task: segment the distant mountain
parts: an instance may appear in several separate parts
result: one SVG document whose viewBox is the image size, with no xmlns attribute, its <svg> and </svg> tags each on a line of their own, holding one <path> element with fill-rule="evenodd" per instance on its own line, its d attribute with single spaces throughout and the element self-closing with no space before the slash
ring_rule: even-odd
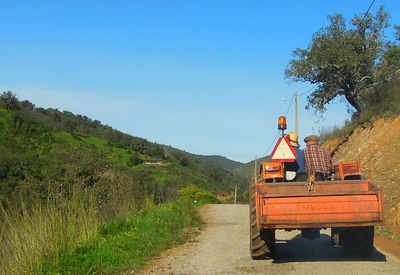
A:
<svg viewBox="0 0 400 275">
<path fill-rule="evenodd" d="M 259 165 L 259 164 L 264 161 L 271 161 L 271 157 L 269 156 L 265 156 L 267 157 L 260 158 L 241 165 L 232 170 L 232 173 L 239 176 L 247 179 L 247 180 L 251 178 L 254 174 L 255 162 L 257 162 L 257 170 Z"/>
<path fill-rule="evenodd" d="M 187 153 L 193 158 L 213 165 L 221 168 L 233 174 L 239 178 L 247 182 L 249 178 L 251 178 L 254 174 L 255 161 L 257 162 L 257 168 L 261 162 L 266 161 L 271 161 L 271 157 L 268 156 L 261 158 L 245 163 L 240 162 L 231 160 L 223 156 L 215 155 L 199 155 Z"/>
<path fill-rule="evenodd" d="M 212 164 L 225 170 L 229 172 L 233 172 L 234 170 L 239 168 L 243 166 L 245 164 L 243 163 L 231 160 L 223 156 L 215 155 L 200 155 L 190 154 L 192 157 Z"/>
</svg>

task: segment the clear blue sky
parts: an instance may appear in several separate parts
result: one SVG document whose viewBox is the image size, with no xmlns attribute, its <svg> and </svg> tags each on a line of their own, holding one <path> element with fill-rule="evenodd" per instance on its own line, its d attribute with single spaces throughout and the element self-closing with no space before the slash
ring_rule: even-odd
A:
<svg viewBox="0 0 400 275">
<path fill-rule="evenodd" d="M 266 153 L 276 133 L 276 121 L 278 116 L 286 112 L 292 93 L 308 91 L 310 85 L 289 83 L 282 75 L 295 47 L 307 47 L 313 33 L 327 24 L 326 15 L 338 12 L 348 17 L 365 12 L 371 0 L 349 1 L 220 1 L 216 0 L 204 1 L 117 1 L 12 1 L 0 0 L 0 89 L 14 91 L 20 99 L 28 99 L 38 106 L 58 108 L 89 116 L 124 132 L 200 154 L 217 154 L 241 161 L 248 161 Z M 305 97 L 301 97 L 300 102 L 300 138 L 322 129 L 342 124 L 347 117 L 346 104 L 339 102 L 331 106 L 322 120 L 314 117 L 312 112 L 304 110 Z M 377 0 L 371 11 L 375 13 L 381 4 L 392 14 L 391 23 L 400 24 L 400 2 Z M 292 107 L 289 113 L 289 128 L 294 128 Z"/>
</svg>

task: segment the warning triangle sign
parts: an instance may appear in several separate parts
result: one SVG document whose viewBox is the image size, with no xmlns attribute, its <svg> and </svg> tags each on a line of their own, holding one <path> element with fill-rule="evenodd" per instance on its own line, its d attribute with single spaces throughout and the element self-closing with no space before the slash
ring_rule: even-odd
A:
<svg viewBox="0 0 400 275">
<path fill-rule="evenodd" d="M 285 137 L 281 137 L 277 142 L 271 154 L 271 158 L 273 161 L 280 162 L 294 162 L 297 156 L 297 154 L 293 147 L 289 142 L 289 140 Z"/>
</svg>

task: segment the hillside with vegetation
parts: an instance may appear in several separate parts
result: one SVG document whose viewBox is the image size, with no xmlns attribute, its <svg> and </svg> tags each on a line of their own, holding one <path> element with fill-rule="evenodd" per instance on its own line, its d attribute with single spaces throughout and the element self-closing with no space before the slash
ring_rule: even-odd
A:
<svg viewBox="0 0 400 275">
<path fill-rule="evenodd" d="M 90 239 L 97 234 L 98 227 L 112 220 L 146 209 L 150 206 L 173 201 L 179 198 L 178 191 L 186 187 L 198 190 L 197 194 L 211 198 L 213 194 L 230 193 L 236 184 L 240 186 L 246 184 L 241 178 L 217 166 L 178 149 L 161 145 L 123 133 L 88 117 L 54 109 L 41 108 L 26 100 L 19 100 L 12 92 L 5 92 L 0 97 L 0 215 L 1 224 L 0 235 L 1 241 L 0 258 L 3 264 L 0 273 L 36 272 L 42 268 L 41 263 L 64 254 L 72 253 L 77 245 Z M 23 242 L 25 233 L 30 235 L 30 242 Z M 35 258 L 29 251 L 35 249 Z"/>
<path fill-rule="evenodd" d="M 236 184 L 241 184 L 240 179 L 215 165 L 178 149 L 159 145 L 137 137 L 130 136 L 85 116 L 75 115 L 69 112 L 52 109 L 35 108 L 33 104 L 27 101 L 19 101 L 11 92 L 3 94 L 0 99 L 2 104 L 0 108 L 0 129 L 1 141 L 0 178 L 2 182 L 0 192 L 0 198 L 3 203 L 5 197 L 11 198 L 15 193 L 19 196 L 27 191 L 31 197 L 34 193 L 46 197 L 47 187 L 57 189 L 59 193 L 67 194 L 74 187 L 79 186 L 84 189 L 97 188 L 102 184 L 102 189 L 107 190 L 114 181 L 122 181 L 117 179 L 116 175 L 129 177 L 131 182 L 133 178 L 135 183 L 128 184 L 135 190 L 136 196 L 153 196 L 156 202 L 163 202 L 174 198 L 177 189 L 190 184 L 198 185 L 215 193 L 228 191 Z M 106 199 L 107 195 L 103 194 L 101 199 Z"/>
<path fill-rule="evenodd" d="M 202 155 L 198 155 L 190 154 L 193 158 L 201 160 L 214 165 L 232 173 L 235 169 L 243 166 L 243 163 L 236 161 L 231 160 L 225 157 L 217 155 L 212 155 L 208 156 Z"/>
<path fill-rule="evenodd" d="M 244 164 L 240 166 L 233 169 L 232 172 L 233 173 L 236 175 L 245 177 L 248 179 L 252 178 L 254 175 L 255 163 L 257 163 L 256 167 L 258 168 L 260 163 L 265 162 L 271 161 L 271 157 L 269 155 L 264 157 L 251 161 Z"/>
<path fill-rule="evenodd" d="M 399 185 L 400 163 L 400 137 L 399 133 L 400 129 L 400 81 L 396 80 L 389 84 L 376 89 L 374 96 L 368 98 L 365 103 L 368 107 L 366 112 L 355 114 L 344 126 L 322 131 L 321 136 L 323 140 L 323 146 L 332 154 L 334 162 L 343 161 L 355 161 L 360 162 L 364 176 L 370 179 L 383 190 L 385 209 L 385 226 L 379 228 L 378 232 L 399 242 L 400 242 L 400 192 Z"/>
</svg>

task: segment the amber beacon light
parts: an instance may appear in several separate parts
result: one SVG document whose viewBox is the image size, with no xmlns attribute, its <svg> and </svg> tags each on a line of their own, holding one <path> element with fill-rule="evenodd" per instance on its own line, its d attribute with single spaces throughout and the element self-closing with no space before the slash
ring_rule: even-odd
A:
<svg viewBox="0 0 400 275">
<path fill-rule="evenodd" d="M 280 116 L 278 119 L 278 129 L 284 131 L 282 130 L 286 130 L 287 129 L 286 118 L 285 116 Z"/>
</svg>

